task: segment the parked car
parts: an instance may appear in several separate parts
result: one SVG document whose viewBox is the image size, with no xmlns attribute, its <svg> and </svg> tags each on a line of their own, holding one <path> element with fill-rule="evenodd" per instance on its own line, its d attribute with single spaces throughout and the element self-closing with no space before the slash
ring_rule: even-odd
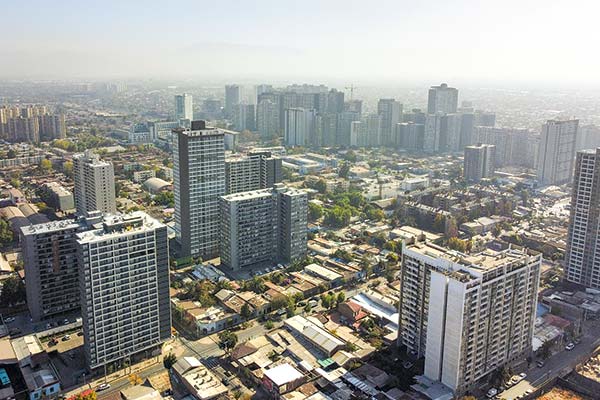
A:
<svg viewBox="0 0 600 400">
<path fill-rule="evenodd" d="M 574 349 L 575 345 L 575 344 L 571 342 L 569 343 L 565 346 L 565 350 L 570 351 Z"/>
<path fill-rule="evenodd" d="M 54 346 L 58 344 L 58 341 L 54 338 L 52 338 L 49 342 L 49 346 Z"/>
<path fill-rule="evenodd" d="M 519 374 L 520 380 L 522 380 L 524 379 L 528 376 L 527 375 L 526 373 L 521 373 Z"/>
<path fill-rule="evenodd" d="M 67 325 L 71 322 L 67 319 L 64 319 L 63 322 L 64 325 Z"/>
<path fill-rule="evenodd" d="M 413 365 L 412 363 L 408 361 L 404 361 L 402 364 L 403 368 L 406 369 L 410 369 Z"/>
<path fill-rule="evenodd" d="M 13 317 L 8 317 L 4 319 L 5 324 L 6 323 L 10 323 L 15 321 L 15 318 Z"/>
<path fill-rule="evenodd" d="M 542 360 L 538 360 L 540 361 L 537 361 L 536 365 L 538 366 L 536 367 L 542 368 L 545 364 L 546 363 Z"/>
<path fill-rule="evenodd" d="M 62 341 L 67 341 L 71 339 L 69 338 L 71 338 L 69 334 L 67 334 L 62 337 Z"/>
</svg>

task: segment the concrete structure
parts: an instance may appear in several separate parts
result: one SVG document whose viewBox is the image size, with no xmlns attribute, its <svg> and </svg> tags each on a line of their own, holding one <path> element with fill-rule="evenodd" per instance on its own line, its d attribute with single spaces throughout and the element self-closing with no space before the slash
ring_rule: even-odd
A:
<svg viewBox="0 0 600 400">
<path fill-rule="evenodd" d="M 600 220 L 600 149 L 594 150 L 585 150 L 578 152 L 575 164 L 575 175 L 572 192 L 570 220 L 565 261 L 565 275 L 567 280 L 587 287 L 600 288 L 600 249 L 597 244 L 600 238 L 598 227 Z"/>
<path fill-rule="evenodd" d="M 173 366 L 173 375 L 176 380 L 185 387 L 185 388 L 195 399 L 204 400 L 209 400 L 228 394 L 228 388 L 222 384 L 218 378 L 197 359 L 194 357 L 181 357 Z"/>
<path fill-rule="evenodd" d="M 248 104 L 242 103 L 235 106 L 233 119 L 235 130 L 242 131 L 246 130 L 251 131 L 256 131 L 256 113 L 254 104 Z"/>
<path fill-rule="evenodd" d="M 83 219 L 58 221 L 24 227 L 21 230 L 21 238 L 26 282 L 27 302 L 32 319 L 37 321 L 80 309 L 79 274 L 75 236 L 78 232 L 88 229 L 88 223 L 95 222 L 100 214 L 96 213 L 95 218 L 91 218 L 87 221 Z"/>
<path fill-rule="evenodd" d="M 252 151 L 247 156 L 237 157 L 232 157 L 225 160 L 225 193 L 229 194 L 268 188 L 273 187 L 274 184 L 281 182 L 282 177 L 281 172 L 282 162 L 281 158 L 273 157 L 270 152 Z"/>
<path fill-rule="evenodd" d="M 193 121 L 190 129 L 178 129 L 173 131 L 175 135 L 173 145 L 174 163 L 175 227 L 176 236 L 181 246 L 181 256 L 200 256 L 206 259 L 218 255 L 219 249 L 219 197 L 225 194 L 225 171 L 224 134 L 218 129 L 206 127 L 205 121 Z"/>
<path fill-rule="evenodd" d="M 120 362 L 126 359 L 130 362 L 139 354 L 147 357 L 159 354 L 162 343 L 171 337 L 171 319 L 169 299 L 169 265 L 167 227 L 143 212 L 135 212 L 125 215 L 106 215 L 97 229 L 89 230 L 76 235 L 78 261 L 80 270 L 79 277 L 84 338 L 84 352 L 89 369 Z"/>
<path fill-rule="evenodd" d="M 495 168 L 495 146 L 486 144 L 479 144 L 477 145 L 465 147 L 464 154 L 464 180 L 470 182 L 478 182 L 485 178 L 489 178 L 494 174 Z"/>
<path fill-rule="evenodd" d="M 100 160 L 100 157 L 89 150 L 84 153 L 73 155 L 73 169 L 75 185 L 74 187 L 75 207 L 79 215 L 85 215 L 93 211 L 100 211 L 106 213 L 116 213 L 114 169 L 112 163 Z"/>
<path fill-rule="evenodd" d="M 42 187 L 42 198 L 47 205 L 57 210 L 65 211 L 74 210 L 75 208 L 74 197 L 72 193 L 57 182 L 51 182 L 45 183 Z"/>
<path fill-rule="evenodd" d="M 554 120 L 548 120 L 542 127 L 541 137 L 537 163 L 537 178 L 540 185 L 558 185 L 571 183 L 575 159 L 575 152 L 579 120 L 573 120 L 560 121 Z"/>
<path fill-rule="evenodd" d="M 285 110 L 284 138 L 286 146 L 305 146 L 311 143 L 316 131 L 316 110 L 300 108 L 291 108 Z"/>
<path fill-rule="evenodd" d="M 191 121 L 193 120 L 193 98 L 191 94 L 184 93 L 182 94 L 174 96 L 175 106 L 175 120 L 185 119 Z"/>
<path fill-rule="evenodd" d="M 307 244 L 307 195 L 303 192 L 278 185 L 273 189 L 268 189 L 244 192 L 223 196 L 220 201 L 221 217 L 221 264 L 236 271 L 241 268 L 279 261 L 288 262 L 301 257 L 306 254 Z"/>
<path fill-rule="evenodd" d="M 518 166 L 530 168 L 535 168 L 539 146 L 540 136 L 527 129 L 505 128 L 501 128 L 482 126 L 475 126 L 473 130 L 472 143 L 484 143 L 496 146 L 496 154 L 495 161 L 496 167 L 513 166 Z"/>
<path fill-rule="evenodd" d="M 450 87 L 445 83 L 438 86 L 433 86 L 429 89 L 428 98 L 428 108 L 427 113 L 430 114 L 442 113 L 447 114 L 457 112 L 458 98 L 458 89 Z"/>
<path fill-rule="evenodd" d="M 395 126 L 402 121 L 402 104 L 394 99 L 379 99 L 377 107 L 377 112 L 381 117 L 381 145 L 386 146 L 394 145 L 394 134 Z"/>
<path fill-rule="evenodd" d="M 527 355 L 531 350 L 541 263 L 541 255 L 515 248 L 510 248 L 500 252 L 489 250 L 473 255 L 467 255 L 424 242 L 418 242 L 403 248 L 400 313 L 400 328 L 399 343 L 405 345 L 409 352 L 419 357 L 425 355 L 425 377 L 435 381 L 439 381 L 454 391 L 457 396 L 472 388 L 477 381 L 507 363 Z"/>
<path fill-rule="evenodd" d="M 233 84 L 231 85 L 225 85 L 225 107 L 224 109 L 226 118 L 233 118 L 236 106 L 240 103 L 241 99 L 240 92 L 240 86 Z"/>
<path fill-rule="evenodd" d="M 261 136 L 266 139 L 270 139 L 279 136 L 280 132 L 280 125 L 279 104 L 269 99 L 262 99 L 257 105 L 257 129 Z"/>
</svg>

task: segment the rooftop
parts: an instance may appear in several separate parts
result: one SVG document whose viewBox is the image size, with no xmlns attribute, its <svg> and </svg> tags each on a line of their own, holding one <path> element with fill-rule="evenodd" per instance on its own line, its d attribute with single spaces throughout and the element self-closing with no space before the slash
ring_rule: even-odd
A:
<svg viewBox="0 0 600 400">
<path fill-rule="evenodd" d="M 289 364 L 285 363 L 270 369 L 264 372 L 264 375 L 270 379 L 275 385 L 280 386 L 297 380 L 302 378 L 304 375 Z"/>
</svg>

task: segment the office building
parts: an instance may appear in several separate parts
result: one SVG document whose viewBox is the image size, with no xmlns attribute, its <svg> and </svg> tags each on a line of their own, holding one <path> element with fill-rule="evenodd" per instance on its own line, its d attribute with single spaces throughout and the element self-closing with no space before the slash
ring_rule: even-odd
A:
<svg viewBox="0 0 600 400">
<path fill-rule="evenodd" d="M 495 170 L 495 146 L 487 144 L 479 144 L 477 145 L 465 147 L 464 154 L 464 179 L 468 182 L 479 182 L 483 179 L 492 177 Z"/>
<path fill-rule="evenodd" d="M 450 87 L 445 83 L 438 86 L 433 86 L 429 89 L 428 98 L 428 108 L 427 113 L 430 114 L 442 113 L 447 114 L 457 112 L 458 100 L 458 89 Z"/>
<path fill-rule="evenodd" d="M 92 370 L 102 366 L 121 363 L 126 360 L 131 365 L 140 357 L 147 358 L 160 355 L 162 343 L 171 337 L 171 321 L 169 297 L 169 258 L 167 227 L 143 212 L 134 212 L 126 215 L 105 215 L 98 228 L 76 234 L 77 251 L 80 271 L 79 278 L 84 339 L 84 352 L 88 368 Z"/>
<path fill-rule="evenodd" d="M 21 239 L 26 283 L 27 303 L 32 320 L 36 322 L 59 315 L 80 310 L 79 266 L 77 257 L 76 234 L 88 228 L 88 221 L 83 219 L 58 221 L 26 226 L 21 229 Z M 96 211 L 95 217 L 101 214 Z"/>
<path fill-rule="evenodd" d="M 399 344 L 406 346 L 408 351 L 418 357 L 425 356 L 425 377 L 440 382 L 450 388 L 457 397 L 472 389 L 478 381 L 492 373 L 506 364 L 529 355 L 531 351 L 541 264 L 541 254 L 510 247 L 503 251 L 486 250 L 479 254 L 467 255 L 428 243 L 419 241 L 403 249 L 401 288 Z"/>
<path fill-rule="evenodd" d="M 567 120 L 563 121 L 549 120 L 542 127 L 537 163 L 537 177 L 539 185 L 561 185 L 571 183 L 574 165 L 579 120 Z"/>
<path fill-rule="evenodd" d="M 85 215 L 90 212 L 95 211 L 100 211 L 104 213 L 116 213 L 114 169 L 112 163 L 101 160 L 99 156 L 90 150 L 85 150 L 87 151 L 73 156 L 74 191 L 75 205 L 78 215 Z"/>
<path fill-rule="evenodd" d="M 173 146 L 175 210 L 175 230 L 177 239 L 181 247 L 181 256 L 200 256 L 206 259 L 216 256 L 219 250 L 219 197 L 225 194 L 225 172 L 224 135 L 221 130 L 205 126 L 205 121 L 192 121 L 190 130 L 181 128 L 174 130 Z"/>
<path fill-rule="evenodd" d="M 281 158 L 272 156 L 270 152 L 251 152 L 246 156 L 238 156 L 229 158 L 225 160 L 225 193 L 229 194 L 264 189 L 272 187 L 277 183 L 281 182 L 282 176 L 282 162 Z"/>
<path fill-rule="evenodd" d="M 379 99 L 377 107 L 377 112 L 381 117 L 381 138 L 378 145 L 386 146 L 390 146 L 394 144 L 393 135 L 396 124 L 402 121 L 402 104 L 393 99 Z"/>
<path fill-rule="evenodd" d="M 582 150 L 577 153 L 575 164 L 575 171 L 572 191 L 570 220 L 565 261 L 565 276 L 568 281 L 596 289 L 600 288 L 600 249 L 597 244 L 600 239 L 598 225 L 600 221 L 600 149 Z"/>
<path fill-rule="evenodd" d="M 290 262 L 306 255 L 307 243 L 307 197 L 306 193 L 277 184 L 273 189 L 268 189 L 244 192 L 224 196 L 220 199 L 221 219 L 221 261 L 223 265 L 233 270 L 278 262 Z"/>
<path fill-rule="evenodd" d="M 175 95 L 174 99 L 175 101 L 175 120 L 185 119 L 190 121 L 194 119 L 193 110 L 193 98 L 191 94 L 184 93 L 180 95 Z"/>
<path fill-rule="evenodd" d="M 315 135 L 316 127 L 316 111 L 313 109 L 295 108 L 285 109 L 285 121 L 284 134 L 285 144 L 288 146 L 306 146 L 310 144 Z"/>
<path fill-rule="evenodd" d="M 263 139 L 272 139 L 280 136 L 280 125 L 279 104 L 269 99 L 265 98 L 260 100 L 257 105 L 257 130 Z"/>
<path fill-rule="evenodd" d="M 239 85 L 231 84 L 233 85 L 225 85 L 225 117 L 230 119 L 234 117 L 235 109 L 237 105 L 241 103 L 241 94 Z"/>
</svg>

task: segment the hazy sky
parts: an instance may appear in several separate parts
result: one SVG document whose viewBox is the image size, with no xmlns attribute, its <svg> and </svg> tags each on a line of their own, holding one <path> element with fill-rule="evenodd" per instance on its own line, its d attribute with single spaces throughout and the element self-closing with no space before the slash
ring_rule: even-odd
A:
<svg viewBox="0 0 600 400">
<path fill-rule="evenodd" d="M 410 80 L 457 81 L 559 82 L 563 84 L 588 82 L 600 86 L 600 1 L 512 0 L 378 1 L 330 0 L 227 1 L 139 0 L 32 0 L 25 2 L 2 1 L 0 31 L 0 78 L 111 78 L 124 77 L 251 79 L 261 80 L 302 79 L 405 82 Z"/>
</svg>

